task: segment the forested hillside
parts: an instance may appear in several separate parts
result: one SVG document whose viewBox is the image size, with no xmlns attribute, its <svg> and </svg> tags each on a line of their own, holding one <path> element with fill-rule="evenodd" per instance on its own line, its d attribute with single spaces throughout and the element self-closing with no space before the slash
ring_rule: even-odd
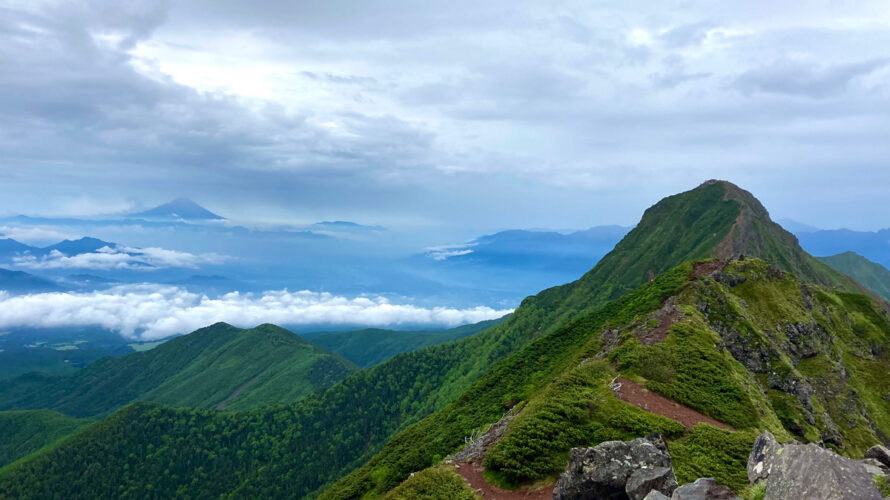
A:
<svg viewBox="0 0 890 500">
<path fill-rule="evenodd" d="M 281 328 L 271 325 L 263 325 L 246 331 L 221 322 L 164 343 L 152 350 L 114 358 L 103 358 L 72 374 L 57 376 L 32 373 L 15 378 L 0 386 L 0 409 L 30 409 L 47 408 L 78 417 L 101 416 L 134 401 L 154 401 L 179 406 L 233 410 L 254 408 L 277 403 L 292 402 L 322 387 L 331 385 L 356 369 L 351 363 Z"/>
<path fill-rule="evenodd" d="M 54 443 L 59 440 L 90 424 L 91 420 L 71 417 L 49 410 L 27 410 L 23 411 L 0 411 L 0 467 L 4 466 Z"/>
<path fill-rule="evenodd" d="M 423 331 L 403 331 L 372 328 L 353 331 L 328 333 L 312 337 L 311 342 L 339 355 L 361 367 L 366 368 L 380 363 L 399 353 L 413 351 L 424 347 L 461 339 L 485 330 L 504 321 L 507 317 L 494 320 L 489 320 L 445 330 Z"/>
</svg>

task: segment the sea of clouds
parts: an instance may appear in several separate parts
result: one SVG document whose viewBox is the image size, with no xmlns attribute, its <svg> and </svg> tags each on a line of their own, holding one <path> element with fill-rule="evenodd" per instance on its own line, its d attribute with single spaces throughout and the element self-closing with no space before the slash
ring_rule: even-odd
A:
<svg viewBox="0 0 890 500">
<path fill-rule="evenodd" d="M 232 259 L 215 253 L 195 254 L 155 247 L 141 248 L 122 246 L 105 246 L 94 252 L 83 253 L 69 256 L 57 250 L 53 250 L 49 254 L 39 257 L 27 254 L 14 257 L 13 264 L 19 267 L 34 270 L 60 269 L 127 270 L 150 270 L 169 267 L 196 268 L 202 265 L 220 265 Z"/>
<path fill-rule="evenodd" d="M 0 290 L 0 328 L 37 327 L 99 326 L 135 340 L 150 341 L 188 332 L 221 321 L 241 327 L 251 327 L 263 323 L 273 323 L 281 325 L 313 325 L 326 324 L 382 326 L 417 325 L 456 326 L 500 317 L 512 311 L 482 307 L 462 309 L 443 307 L 428 308 L 405 304 L 396 304 L 383 297 L 359 297 L 351 298 L 310 291 L 269 291 L 259 294 L 231 293 L 212 298 L 173 286 L 145 284 L 119 286 L 107 290 L 84 293 L 60 292 L 13 296 Z"/>
</svg>

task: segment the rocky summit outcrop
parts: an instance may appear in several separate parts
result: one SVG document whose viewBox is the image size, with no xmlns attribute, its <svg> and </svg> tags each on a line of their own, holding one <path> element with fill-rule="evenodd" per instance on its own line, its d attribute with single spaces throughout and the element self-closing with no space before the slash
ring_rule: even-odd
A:
<svg viewBox="0 0 890 500">
<path fill-rule="evenodd" d="M 619 441 L 608 441 L 591 448 L 576 448 L 571 450 L 568 469 L 560 476 L 553 494 L 553 500 L 609 499 L 620 500 L 626 499 L 641 500 L 654 490 L 670 496 L 677 487 L 677 482 L 673 472 L 671 458 L 664 440 L 660 434 L 653 434 L 646 437 L 625 442 Z"/>
<path fill-rule="evenodd" d="M 748 478 L 751 483 L 765 482 L 765 500 L 803 499 L 838 500 L 881 500 L 882 497 L 875 484 L 874 474 L 868 469 L 865 463 L 840 456 L 815 444 L 803 444 L 792 441 L 781 445 L 771 433 L 764 431 L 756 440 L 747 465 Z"/>
</svg>

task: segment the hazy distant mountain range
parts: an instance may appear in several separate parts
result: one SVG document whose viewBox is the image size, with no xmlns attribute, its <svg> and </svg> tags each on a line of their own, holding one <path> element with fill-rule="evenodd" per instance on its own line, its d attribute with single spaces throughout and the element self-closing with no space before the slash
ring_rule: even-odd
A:
<svg viewBox="0 0 890 500">
<path fill-rule="evenodd" d="M 96 291 L 140 282 L 171 286 L 213 298 L 230 292 L 261 293 L 271 290 L 309 290 L 349 297 L 369 295 L 426 307 L 474 307 L 513 308 L 532 292 L 570 281 L 596 264 L 632 228 L 624 226 L 596 226 L 582 231 L 504 230 L 458 243 L 436 240 L 437 236 L 420 236 L 378 226 L 340 220 L 323 221 L 316 224 L 251 228 L 235 224 L 228 218 L 213 212 L 184 197 L 139 213 L 114 218 L 92 219 L 13 217 L 0 219 L 0 231 L 7 234 L 0 243 L 0 287 L 11 295 L 55 291 Z M 844 230 L 822 230 L 790 220 L 782 221 L 796 232 L 802 247 L 817 256 L 829 256 L 851 251 L 885 267 L 890 266 L 890 230 L 867 232 Z M 883 276 L 870 279 L 860 274 L 855 277 L 878 293 L 883 293 Z M 868 267 L 863 265 L 841 268 L 849 259 L 832 259 L 826 263 L 852 274 Z M 45 235 L 43 244 L 32 244 L 36 235 Z M 15 239 L 16 234 L 26 238 L 25 242 Z"/>
</svg>

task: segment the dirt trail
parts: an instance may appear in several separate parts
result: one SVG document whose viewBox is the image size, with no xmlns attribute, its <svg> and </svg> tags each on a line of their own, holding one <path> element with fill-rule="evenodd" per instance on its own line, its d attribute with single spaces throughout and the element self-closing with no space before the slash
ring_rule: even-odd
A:
<svg viewBox="0 0 890 500">
<path fill-rule="evenodd" d="M 216 406 L 216 411 L 223 411 L 227 403 L 231 400 L 236 397 L 245 390 L 264 374 L 265 374 L 267 370 L 265 370 L 249 380 L 240 386 Z"/>
<path fill-rule="evenodd" d="M 456 464 L 457 468 L 456 472 L 466 479 L 474 490 L 486 500 L 551 500 L 553 495 L 554 484 L 548 485 L 535 490 L 528 490 L 524 489 L 514 490 L 507 490 L 499 488 L 488 483 L 483 476 L 484 468 L 481 463 L 475 462 L 463 463 Z"/>
<path fill-rule="evenodd" d="M 654 314 L 654 318 L 658 321 L 658 325 L 652 330 L 636 334 L 637 337 L 643 345 L 652 345 L 663 342 L 666 338 L 671 327 L 683 317 L 683 309 L 673 304 L 673 296 L 669 303 L 664 306 Z"/>
<path fill-rule="evenodd" d="M 621 400 L 627 402 L 650 412 L 670 418 L 679 422 L 688 429 L 699 423 L 703 422 L 725 430 L 734 430 L 733 428 L 725 424 L 662 396 L 649 391 L 638 384 L 621 376 L 617 381 L 621 386 L 616 392 L 616 396 Z"/>
</svg>

